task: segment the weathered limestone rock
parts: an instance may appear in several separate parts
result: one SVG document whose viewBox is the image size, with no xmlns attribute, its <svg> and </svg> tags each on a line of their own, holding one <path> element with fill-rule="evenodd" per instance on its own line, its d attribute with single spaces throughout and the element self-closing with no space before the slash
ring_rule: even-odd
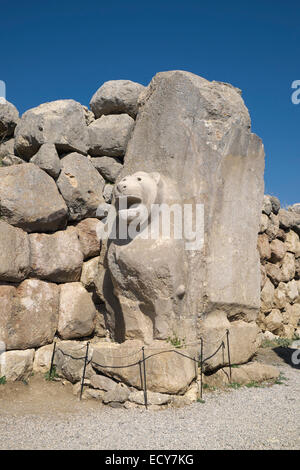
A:
<svg viewBox="0 0 300 470">
<path fill-rule="evenodd" d="M 48 143 L 44 143 L 40 148 L 36 154 L 30 159 L 30 162 L 38 166 L 43 170 L 47 172 L 50 176 L 56 179 L 59 175 L 61 168 L 61 163 L 57 152 L 54 144 Z"/>
<path fill-rule="evenodd" d="M 292 226 L 293 222 L 293 213 L 290 211 L 284 209 L 280 209 L 278 214 L 279 216 L 280 227 L 287 230 Z"/>
<path fill-rule="evenodd" d="M 291 280 L 295 277 L 295 259 L 293 254 L 289 252 L 288 251 L 283 259 L 281 269 L 282 277 L 282 281 L 287 282 Z"/>
<path fill-rule="evenodd" d="M 268 216 L 271 214 L 272 210 L 272 202 L 270 196 L 266 195 L 264 195 L 262 211 L 264 213 Z"/>
<path fill-rule="evenodd" d="M 286 252 L 286 248 L 284 243 L 281 241 L 277 239 L 274 239 L 270 244 L 271 254 L 270 258 L 271 262 L 276 263 L 280 261 L 284 258 Z"/>
<path fill-rule="evenodd" d="M 85 117 L 85 113 L 81 104 L 73 100 L 59 100 L 45 103 L 24 113 L 15 130 L 15 149 L 17 154 L 29 160 L 39 149 L 42 144 L 54 144 L 59 153 L 70 152 L 78 152 L 86 155 L 88 148 L 88 132 Z"/>
<path fill-rule="evenodd" d="M 275 213 L 271 213 L 269 217 L 269 221 L 268 226 L 266 230 L 266 234 L 267 234 L 270 240 L 272 240 L 276 238 L 278 234 L 279 230 L 279 216 L 274 214 Z"/>
<path fill-rule="evenodd" d="M 265 324 L 268 330 L 275 334 L 280 334 L 281 328 L 282 330 L 283 321 L 283 317 L 279 309 L 273 309 L 270 314 L 266 316 L 265 320 Z"/>
<path fill-rule="evenodd" d="M 121 114 L 119 115 L 113 115 L 103 116 L 92 123 L 88 128 L 90 145 L 89 154 L 94 157 L 106 156 L 117 157 L 123 157 L 125 153 L 129 139 L 131 135 L 134 125 L 134 121 L 128 114 Z"/>
<path fill-rule="evenodd" d="M 87 106 L 83 106 L 84 111 L 85 115 L 86 125 L 89 126 L 93 121 L 94 123 L 95 117 L 94 113 L 90 110 L 89 110 Z"/>
<path fill-rule="evenodd" d="M 7 167 L 14 165 L 19 165 L 25 162 L 24 161 L 24 160 L 16 156 L 12 155 L 8 155 L 3 158 L 1 162 L 2 164 L 2 166 Z"/>
<path fill-rule="evenodd" d="M 47 345 L 42 347 L 36 350 L 35 353 L 33 365 L 33 372 L 36 373 L 45 373 L 49 371 L 51 366 L 51 362 L 53 351 L 54 346 L 53 344 L 49 344 Z"/>
<path fill-rule="evenodd" d="M 13 135 L 16 126 L 19 120 L 19 113 L 15 106 L 6 100 L 5 102 L 0 102 L 0 138 L 4 137 L 8 137 L 12 135 Z"/>
<path fill-rule="evenodd" d="M 105 392 L 102 391 L 89 388 L 86 388 L 83 390 L 82 399 L 91 399 L 95 400 L 95 399 L 101 402 L 103 401 L 103 397 L 105 393 Z M 79 383 L 74 385 L 74 391 L 73 393 L 78 396 L 80 395 L 80 390 L 81 384 Z M 75 391 L 77 387 L 77 394 Z"/>
<path fill-rule="evenodd" d="M 280 372 L 277 368 L 271 365 L 254 362 L 249 362 L 251 363 L 241 365 L 237 368 L 232 368 L 231 372 L 232 374 L 231 378 L 231 382 L 240 384 L 244 385 L 255 382 L 260 382 L 272 380 L 278 378 Z M 229 377 L 229 367 L 224 368 L 220 369 L 213 374 L 208 376 L 204 376 L 203 380 L 205 384 L 215 387 L 219 387 L 226 386 L 230 383 Z"/>
<path fill-rule="evenodd" d="M 24 280 L 30 270 L 30 262 L 29 241 L 27 233 L 18 228 L 12 226 L 1 220 L 0 221 L 0 244 L 1 248 L 0 255 L 0 281 L 18 282 Z"/>
<path fill-rule="evenodd" d="M 166 352 L 174 348 L 168 343 L 157 341 L 145 349 L 145 356 L 150 358 L 146 359 L 147 379 L 147 389 L 151 391 L 156 392 L 175 394 L 185 391 L 195 377 L 195 367 L 193 361 L 174 352 Z M 108 376 L 126 383 L 139 389 L 142 389 L 141 382 L 140 368 L 138 362 L 142 357 L 141 347 L 143 343 L 134 339 L 121 344 L 100 342 L 93 345 L 93 351 L 92 364 L 95 369 Z M 122 368 L 102 367 L 105 366 L 116 366 L 134 364 L 131 368 Z M 190 355 L 195 352 L 185 349 L 185 354 Z M 160 351 L 163 354 L 155 354 Z"/>
<path fill-rule="evenodd" d="M 288 324 L 294 328 L 298 328 L 296 327 L 300 326 L 300 304 L 296 303 L 296 304 L 286 306 L 286 313 L 288 317 Z"/>
<path fill-rule="evenodd" d="M 41 234 L 37 233 L 29 235 L 31 258 L 31 271 L 33 276 L 58 283 L 79 281 L 83 262 L 83 256 L 80 243 L 76 231 L 74 227 L 69 227 L 65 230 L 59 231 L 53 234 Z"/>
<path fill-rule="evenodd" d="M 93 96 L 90 103 L 91 108 L 97 118 L 104 114 L 119 114 L 126 113 L 135 118 L 138 108 L 138 98 L 142 91 L 146 88 L 140 84 L 127 80 L 110 80 L 112 81 L 105 82 L 97 91 Z"/>
<path fill-rule="evenodd" d="M 298 291 L 298 285 L 296 280 L 294 279 L 292 280 L 286 284 L 286 292 L 288 300 L 292 303 L 295 301 L 300 294 Z"/>
<path fill-rule="evenodd" d="M 100 242 L 99 238 L 97 234 L 97 227 L 99 223 L 99 220 L 95 218 L 87 218 L 78 223 L 75 228 L 77 232 L 81 247 L 84 256 L 84 260 L 88 259 L 92 257 L 98 256 L 100 251 Z"/>
<path fill-rule="evenodd" d="M 81 283 L 77 282 L 69 283 L 61 285 L 59 312 L 58 333 L 62 339 L 74 339 L 89 336 L 93 331 L 95 326 L 94 324 L 96 313 L 95 307 L 88 293 Z"/>
<path fill-rule="evenodd" d="M 4 168 L 0 168 L 0 207 L 1 219 L 28 232 L 41 232 L 54 231 L 64 227 L 67 216 L 67 206 L 58 191 L 55 183 L 52 178 L 34 164 L 29 163 Z"/>
<path fill-rule="evenodd" d="M 280 207 L 280 202 L 278 198 L 274 196 L 269 196 L 270 200 L 272 204 L 272 211 L 277 215 L 279 213 Z"/>
<path fill-rule="evenodd" d="M 4 376 L 8 382 L 13 381 L 19 381 L 28 379 L 31 374 L 33 370 L 33 362 L 35 353 L 34 349 L 28 349 L 24 351 L 7 351 L 0 355 L 0 376 Z"/>
<path fill-rule="evenodd" d="M 148 405 L 165 405 L 171 402 L 172 398 L 172 396 L 167 394 L 157 393 L 149 391 L 148 393 L 147 391 L 147 401 Z M 144 393 L 143 391 L 135 391 L 131 392 L 128 398 L 129 402 L 135 403 L 139 405 L 144 405 L 145 402 Z"/>
<path fill-rule="evenodd" d="M 263 265 L 261 265 L 261 288 L 262 290 L 267 280 L 267 276 L 265 266 Z"/>
<path fill-rule="evenodd" d="M 116 385 L 113 389 L 106 392 L 105 393 L 103 397 L 103 402 L 107 404 L 114 402 L 121 403 L 122 403 L 126 402 L 129 396 L 130 392 L 128 388 L 125 384 L 121 383 Z"/>
<path fill-rule="evenodd" d="M 263 233 L 267 230 L 269 223 L 269 218 L 266 214 L 262 213 L 261 215 L 260 222 L 259 233 Z"/>
<path fill-rule="evenodd" d="M 291 339 L 293 338 L 295 333 L 295 329 L 294 326 L 287 324 L 283 324 L 282 327 L 282 331 L 280 336 L 284 338 Z"/>
<path fill-rule="evenodd" d="M 86 342 L 70 341 L 62 341 L 57 343 L 54 361 L 58 375 L 64 377 L 72 383 L 79 382 L 82 378 L 83 371 L 86 353 Z M 88 355 L 88 359 L 85 376 L 88 380 L 94 373 L 94 372 L 91 366 L 91 359 L 93 350 L 90 344 Z"/>
<path fill-rule="evenodd" d="M 259 310 L 260 278 L 259 256 L 256 248 L 263 197 L 263 182 L 264 152 L 260 139 L 251 133 L 249 115 L 238 90 L 228 84 L 211 82 L 187 72 L 174 71 L 157 74 L 144 94 L 140 95 L 140 107 L 137 121 L 127 148 L 124 167 L 116 182 L 121 184 L 120 194 L 127 195 L 123 188 L 129 175 L 130 187 L 125 190 L 136 189 L 138 184 L 133 183 L 137 171 L 145 173 L 157 181 L 151 195 L 141 182 L 139 194 L 130 194 L 141 197 L 141 202 L 178 202 L 181 206 L 188 201 L 196 213 L 196 204 L 204 204 L 204 246 L 200 245 L 193 250 L 184 250 L 185 239 L 177 244 L 171 238 L 170 243 L 159 240 L 142 240 L 137 237 L 123 245 L 112 242 L 109 250 L 108 265 L 114 288 L 120 303 L 120 311 L 116 313 L 119 321 L 115 322 L 122 338 L 141 338 L 149 343 L 152 338 L 165 338 L 174 333 L 189 340 L 200 334 L 205 327 L 204 320 L 215 312 L 227 312 L 240 318 L 253 319 Z M 254 340 L 245 334 L 245 341 L 252 355 Z M 178 264 L 170 262 L 172 258 L 179 260 Z M 199 322 L 198 314 L 203 315 Z"/>
<path fill-rule="evenodd" d="M 236 364 L 240 364 L 248 362 L 253 356 L 260 345 L 260 340 L 258 335 L 259 331 L 257 324 L 253 321 L 248 323 L 242 320 L 237 320 L 229 323 L 224 312 L 213 312 L 208 314 L 203 326 L 203 339 L 204 337 L 203 354 L 205 359 L 213 355 L 220 346 L 222 341 L 224 342 L 224 348 L 221 347 L 215 355 L 205 361 L 205 370 L 213 370 L 224 365 L 228 365 L 228 357 L 226 351 L 226 331 L 229 330 L 230 355 L 231 363 Z"/>
<path fill-rule="evenodd" d="M 283 309 L 286 305 L 288 302 L 287 295 L 287 291 L 286 284 L 282 282 L 280 282 L 274 293 L 273 304 L 277 309 Z"/>
<path fill-rule="evenodd" d="M 98 269 L 99 257 L 95 257 L 84 263 L 82 267 L 82 271 L 80 280 L 84 287 L 87 289 L 95 287 L 95 280 L 98 273 Z"/>
<path fill-rule="evenodd" d="M 59 287 L 53 284 L 33 279 L 22 281 L 22 283 L 17 287 L 6 285 L 0 285 L 0 340 L 5 342 L 7 350 L 36 348 L 52 342 L 57 329 L 58 319 Z"/>
<path fill-rule="evenodd" d="M 299 280 L 300 278 L 300 258 L 297 258 L 295 261 L 295 278 Z"/>
<path fill-rule="evenodd" d="M 94 166 L 105 179 L 113 183 L 115 182 L 117 177 L 121 170 L 122 170 L 123 166 L 119 159 L 115 157 L 111 157 L 103 156 L 102 157 L 92 158 L 91 160 Z"/>
<path fill-rule="evenodd" d="M 1 161 L 6 157 L 13 157 L 14 155 L 14 139 L 12 138 L 7 138 L 9 139 L 5 139 L 1 140 L 0 147 L 0 161 Z"/>
<path fill-rule="evenodd" d="M 89 159 L 77 153 L 71 153 L 61 159 L 62 169 L 60 175 L 57 181 L 57 185 L 69 209 L 69 219 L 73 221 L 78 221 L 87 217 L 94 217 L 96 213 L 97 208 L 100 203 L 104 202 L 102 192 L 104 185 L 104 180 L 89 160 Z"/>
<path fill-rule="evenodd" d="M 265 313 L 270 312 L 272 308 L 274 300 L 275 289 L 273 284 L 272 283 L 268 278 L 262 290 L 261 295 L 261 311 Z"/>
<path fill-rule="evenodd" d="M 270 259 L 271 255 L 271 249 L 268 236 L 264 233 L 258 236 L 258 242 L 257 247 L 260 255 L 260 259 L 263 260 Z"/>
<path fill-rule="evenodd" d="M 282 241 L 285 242 L 286 238 L 286 232 L 281 228 L 280 228 L 277 235 L 277 238 Z"/>
<path fill-rule="evenodd" d="M 105 202 L 110 204 L 112 202 L 113 192 L 113 185 L 111 184 L 107 184 L 104 186 L 103 193 L 103 197 Z"/>
<path fill-rule="evenodd" d="M 267 275 L 271 280 L 274 285 L 277 286 L 283 279 L 282 272 L 280 266 L 272 263 L 266 263 L 265 266 L 266 271 Z"/>
<path fill-rule="evenodd" d="M 288 251 L 295 254 L 299 252 L 300 249 L 299 244 L 300 246 L 299 236 L 292 230 L 290 230 L 286 235 L 286 239 L 285 243 L 287 251 Z"/>
<path fill-rule="evenodd" d="M 90 386 L 93 388 L 105 391 L 110 391 L 114 389 L 116 387 L 117 383 L 111 379 L 103 375 L 95 374 L 90 377 Z"/>
</svg>

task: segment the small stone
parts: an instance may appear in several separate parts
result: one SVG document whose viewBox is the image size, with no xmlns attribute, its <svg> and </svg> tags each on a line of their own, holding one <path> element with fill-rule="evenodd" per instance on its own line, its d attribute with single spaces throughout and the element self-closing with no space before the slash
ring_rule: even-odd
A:
<svg viewBox="0 0 300 470">
<path fill-rule="evenodd" d="M 112 389 L 106 392 L 103 397 L 103 402 L 106 403 L 116 403 L 114 402 L 120 403 L 124 403 L 128 400 L 130 392 L 128 388 L 125 384 L 121 383 L 119 383 Z"/>
<path fill-rule="evenodd" d="M 272 263 L 276 263 L 280 261 L 284 258 L 286 251 L 286 247 L 284 243 L 278 239 L 274 239 L 270 244 L 271 253 L 270 260 Z"/>
<path fill-rule="evenodd" d="M 51 177 L 55 179 L 58 177 L 61 170 L 61 163 L 57 152 L 54 144 L 47 143 L 42 145 L 38 151 L 30 160 L 30 162 L 38 166 L 43 170 L 47 172 Z"/>
<path fill-rule="evenodd" d="M 121 162 L 118 158 L 114 157 L 102 156 L 103 157 L 91 158 L 91 161 L 94 166 L 105 179 L 110 182 L 113 183 L 115 182 L 121 170 L 122 170 L 123 166 Z"/>
<path fill-rule="evenodd" d="M 123 157 L 126 151 L 127 145 L 134 126 L 134 121 L 128 114 L 122 114 L 118 115 L 113 115 L 103 116 L 95 121 L 88 127 L 90 143 L 89 154 L 94 157 L 106 156 L 117 157 Z"/>
</svg>

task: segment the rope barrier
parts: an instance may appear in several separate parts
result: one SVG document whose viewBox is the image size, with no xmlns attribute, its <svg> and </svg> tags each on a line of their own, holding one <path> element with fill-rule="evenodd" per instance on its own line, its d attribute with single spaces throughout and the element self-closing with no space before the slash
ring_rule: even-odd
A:
<svg viewBox="0 0 300 470">
<path fill-rule="evenodd" d="M 195 342 L 184 345 L 183 347 L 199 344 L 201 345 L 201 351 L 198 358 L 196 357 L 192 357 L 178 350 L 182 348 L 165 349 L 167 348 L 150 348 L 148 349 L 159 351 L 145 356 L 145 347 L 127 355 L 119 356 L 111 356 L 115 359 L 122 359 L 134 356 L 141 352 L 142 352 L 142 359 L 132 363 L 124 365 L 106 365 L 98 363 L 92 359 L 88 360 L 88 353 L 90 344 L 89 340 L 83 347 L 78 349 L 79 351 L 84 348 L 86 348 L 86 352 L 85 356 L 79 357 L 75 357 L 59 348 L 55 340 L 51 360 L 50 374 L 51 374 L 54 362 L 54 357 L 57 352 L 61 352 L 65 356 L 75 360 L 84 360 L 83 375 L 82 375 L 80 395 L 80 401 L 82 396 L 86 369 L 87 365 L 91 363 L 96 366 L 103 369 L 122 369 L 139 366 L 139 371 L 142 389 L 144 390 L 144 398 L 146 410 L 148 405 L 147 395 L 146 362 L 149 359 L 158 355 L 166 353 L 174 353 L 193 361 L 196 369 L 196 364 L 200 365 L 201 381 L 201 390 L 200 395 L 202 400 L 203 378 L 203 366 L 206 362 L 217 354 L 222 347 L 224 355 L 225 345 L 223 340 L 219 346 L 212 354 L 205 358 L 203 358 L 203 345 L 205 342 L 201 337 L 199 342 Z M 227 338 L 227 350 L 230 373 L 230 381 L 231 379 L 231 366 L 229 340 L 229 330 L 227 330 L 225 334 L 219 339 L 224 339 L 225 335 Z M 210 344 L 215 344 L 215 342 L 206 342 Z"/>
</svg>

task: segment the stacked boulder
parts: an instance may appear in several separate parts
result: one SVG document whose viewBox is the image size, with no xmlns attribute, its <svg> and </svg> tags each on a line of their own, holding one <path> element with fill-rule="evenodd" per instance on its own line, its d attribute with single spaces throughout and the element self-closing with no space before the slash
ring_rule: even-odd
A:
<svg viewBox="0 0 300 470">
<path fill-rule="evenodd" d="M 291 339 L 295 336 L 300 336 L 300 243 L 299 239 L 300 233 L 300 204 L 295 204 L 287 209 L 280 208 L 280 202 L 276 197 L 265 195 L 258 238 L 258 249 L 261 261 L 261 308 L 257 322 L 263 332 L 270 332 L 275 335 Z"/>
<path fill-rule="evenodd" d="M 100 204 L 111 204 L 114 185 L 123 167 L 127 146 L 134 129 L 140 95 L 146 89 L 142 85 L 126 80 L 105 82 L 91 98 L 90 109 L 73 100 L 61 100 L 43 104 L 26 112 L 21 118 L 15 107 L 9 103 L 0 104 L 0 293 L 0 376 L 5 375 L 7 380 L 20 380 L 28 378 L 32 372 L 45 372 L 49 370 L 54 340 L 58 342 L 55 364 L 59 375 L 74 384 L 74 390 L 77 394 L 83 369 L 87 341 L 91 341 L 86 372 L 86 396 L 98 399 L 112 406 L 139 406 L 144 404 L 140 366 L 143 342 L 133 339 L 119 344 L 111 341 L 111 320 L 106 311 L 103 292 L 104 262 L 107 246 L 98 237 L 99 221 L 95 214 Z M 258 249 L 261 260 L 261 308 L 257 323 L 262 331 L 289 338 L 299 333 L 300 307 L 300 205 L 296 204 L 287 210 L 281 208 L 277 198 L 265 195 L 258 239 Z M 177 354 L 155 354 L 161 346 L 159 340 L 145 351 L 154 357 L 148 363 L 148 403 L 154 406 L 180 405 L 197 399 L 196 371 L 194 363 Z M 257 326 L 251 317 L 255 347 L 256 351 Z M 128 363 L 128 358 L 136 367 L 132 369 L 116 367 Z M 236 350 L 240 350 L 241 332 L 236 339 Z M 254 290 L 259 296 L 259 284 Z M 264 379 L 275 374 L 271 371 Z M 146 112 L 143 119 L 148 123 Z M 193 349 L 188 354 L 197 354 Z"/>
<path fill-rule="evenodd" d="M 0 105 L 0 328 L 1 353 L 0 376 L 5 375 L 7 380 L 25 379 L 34 371 L 46 371 L 49 367 L 55 337 L 66 347 L 75 341 L 87 339 L 105 340 L 108 335 L 105 323 L 105 308 L 95 289 L 94 278 L 98 270 L 101 245 L 97 232 L 98 220 L 95 213 L 100 203 L 110 203 L 114 181 L 122 168 L 127 145 L 135 123 L 138 97 L 144 86 L 124 79 L 105 83 L 91 99 L 90 110 L 74 100 L 61 100 L 43 104 L 24 113 L 21 119 L 16 108 L 8 102 Z"/>
</svg>

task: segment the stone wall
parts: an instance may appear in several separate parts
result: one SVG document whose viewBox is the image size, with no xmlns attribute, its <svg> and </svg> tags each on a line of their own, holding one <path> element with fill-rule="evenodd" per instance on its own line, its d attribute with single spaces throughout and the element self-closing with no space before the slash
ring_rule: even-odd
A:
<svg viewBox="0 0 300 470">
<path fill-rule="evenodd" d="M 91 99 L 90 110 L 73 100 L 61 100 L 44 104 L 28 111 L 20 118 L 17 109 L 9 103 L 0 104 L 0 332 L 1 349 L 7 350 L 2 356 L 2 365 L 6 363 L 6 379 L 11 380 L 27 378 L 33 370 L 46 370 L 49 366 L 54 337 L 71 347 L 74 340 L 91 339 L 95 342 L 104 341 L 110 336 L 105 323 L 105 310 L 103 300 L 97 291 L 95 277 L 102 266 L 103 250 L 96 231 L 99 220 L 95 217 L 98 204 L 111 202 L 113 184 L 122 167 L 127 144 L 135 124 L 138 94 L 145 88 L 139 84 L 123 80 L 105 83 Z"/>
<path fill-rule="evenodd" d="M 261 262 L 261 305 L 260 312 L 257 322 L 263 332 L 269 332 L 279 336 L 291 339 L 295 336 L 300 336 L 300 244 L 299 240 L 300 230 L 300 204 L 295 204 L 287 209 L 280 208 L 280 202 L 276 197 L 265 195 L 258 238 L 258 246 Z"/>
<path fill-rule="evenodd" d="M 81 355 L 87 339 L 91 341 L 91 350 L 102 359 L 105 355 L 104 345 L 115 339 L 114 322 L 119 320 L 107 314 L 104 288 L 106 243 L 100 242 L 97 233 L 96 209 L 101 204 L 111 204 L 114 184 L 119 176 L 124 174 L 124 156 L 135 127 L 139 97 L 144 90 L 143 86 L 129 81 L 118 80 L 105 83 L 91 99 L 90 110 L 73 100 L 62 100 L 43 104 L 26 112 L 21 118 L 15 107 L 9 103 L 0 104 L 0 305 L 0 339 L 5 345 L 6 376 L 8 380 L 25 379 L 34 371 L 44 372 L 49 369 L 54 337 L 59 340 L 61 349 L 68 353 Z M 300 289 L 299 204 L 288 210 L 280 209 L 279 201 L 275 197 L 265 196 L 258 242 L 262 274 L 261 310 L 257 322 L 260 329 L 285 337 L 292 337 L 297 331 L 300 315 Z M 183 367 L 179 356 L 169 366 L 167 356 L 153 365 L 153 371 L 163 369 L 165 382 L 159 379 L 152 384 L 152 392 L 184 393 L 194 377 L 194 370 Z M 78 383 L 84 362 L 66 362 L 62 356 L 57 356 L 57 370 L 71 382 Z M 146 156 L 132 151 L 136 143 L 131 142 L 128 161 L 133 172 Z M 238 303 L 255 305 L 257 293 L 254 281 L 250 300 L 244 301 L 245 294 L 236 290 Z M 123 343 L 121 353 L 132 354 L 143 345 L 134 341 L 129 344 Z M 100 381 L 97 368 L 90 365 L 86 375 L 91 382 Z M 239 177 L 239 173 L 229 172 L 226 161 L 219 177 L 225 179 Z M 239 94 L 226 85 L 218 85 L 222 94 L 233 96 Z M 144 128 L 151 113 L 145 110 L 139 129 Z M 254 323 L 251 309 L 245 314 L 246 326 Z M 172 383 L 174 367 L 182 372 L 176 383 Z M 241 273 L 244 286 L 249 276 L 246 266 Z M 136 139 L 142 150 L 144 141 L 139 130 Z M 249 127 L 247 110 L 243 108 L 245 119 L 244 127 Z M 148 142 L 148 161 L 151 168 L 151 143 Z M 208 150 L 212 155 L 216 148 L 210 141 Z M 233 147 L 238 148 L 237 136 L 232 136 Z M 210 285 L 211 291 L 217 298 L 211 303 L 218 304 L 218 295 Z M 225 222 L 229 210 L 229 206 L 222 216 Z M 257 252 L 250 255 L 254 265 Z M 108 283 L 106 289 L 113 291 L 113 285 Z M 109 392 L 111 385 L 107 383 L 103 387 Z M 252 174 L 250 166 L 243 174 Z M 212 258 L 210 268 L 215 274 Z M 120 347 L 116 352 L 116 358 L 120 356 Z M 218 280 L 223 286 L 225 277 Z M 235 323 L 244 323 L 239 317 Z M 189 293 L 191 300 L 196 291 Z M 250 257 L 245 251 L 245 261 Z M 126 377 L 116 377 L 126 382 Z M 219 255 L 222 259 L 222 244 Z M 221 133 L 218 127 L 216 136 Z"/>
</svg>

